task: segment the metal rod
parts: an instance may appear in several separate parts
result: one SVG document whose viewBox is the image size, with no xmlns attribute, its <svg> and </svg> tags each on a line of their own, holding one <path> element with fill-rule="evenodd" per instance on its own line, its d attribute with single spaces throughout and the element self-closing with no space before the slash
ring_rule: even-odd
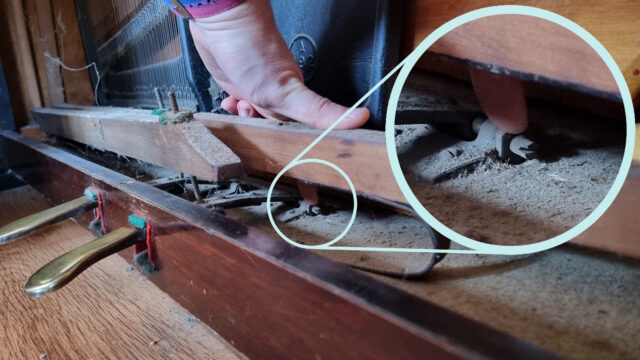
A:
<svg viewBox="0 0 640 360">
<path fill-rule="evenodd" d="M 162 97 L 162 95 L 158 87 L 154 87 L 154 91 L 157 102 L 160 109 L 164 109 L 164 103 Z"/>
<path fill-rule="evenodd" d="M 168 92 L 168 94 L 170 102 L 172 111 L 174 112 L 178 112 L 179 110 L 179 109 L 176 96 L 174 92 L 172 91 Z"/>
<path fill-rule="evenodd" d="M 97 201 L 92 200 L 84 196 L 46 210 L 24 217 L 5 226 L 0 229 L 0 245 L 9 243 L 21 237 L 29 234 L 48 225 L 59 222 L 90 210 L 97 206 Z"/>
<path fill-rule="evenodd" d="M 83 271 L 90 266 L 102 259 L 135 244 L 143 238 L 141 229 L 135 228 L 131 226 L 125 226 L 114 230 L 103 236 L 74 249 L 56 258 L 38 270 L 30 276 L 25 285 L 25 292 L 28 296 L 35 297 L 39 297 L 63 287 Z"/>
<path fill-rule="evenodd" d="M 195 197 L 198 202 L 202 202 L 202 199 L 196 177 L 191 175 L 190 178 L 193 188 L 193 190 Z"/>
</svg>

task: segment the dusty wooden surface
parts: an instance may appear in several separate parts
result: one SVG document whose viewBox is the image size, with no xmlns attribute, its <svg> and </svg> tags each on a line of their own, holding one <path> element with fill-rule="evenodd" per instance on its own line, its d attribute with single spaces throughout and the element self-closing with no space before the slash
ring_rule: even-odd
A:
<svg viewBox="0 0 640 360">
<path fill-rule="evenodd" d="M 197 175 L 207 170 L 205 164 L 200 164 L 193 148 L 187 149 L 165 133 L 165 129 L 160 126 L 151 133 L 147 127 L 143 128 L 140 124 L 157 124 L 157 116 L 151 115 L 149 110 L 141 110 L 122 108 L 69 106 L 53 109 L 46 108 L 34 110 L 35 118 L 45 132 L 54 134 L 102 149 L 106 149 L 156 164 Z M 205 126 L 240 158 L 243 166 L 248 172 L 273 175 L 279 172 L 321 134 L 322 130 L 313 129 L 298 123 L 245 118 L 208 113 L 197 113 L 194 117 Z M 353 130 L 334 130 L 315 146 L 304 158 L 317 158 L 330 161 L 344 170 L 352 181 L 357 192 L 399 202 L 406 202 L 397 185 L 388 160 L 384 133 L 380 131 L 357 129 Z M 291 169 L 286 176 L 342 190 L 349 190 L 347 182 L 332 168 L 319 164 L 305 164 Z M 127 120 L 115 125 L 109 122 Z M 128 120 L 132 125 L 123 130 Z M 173 144 L 170 149 L 166 144 Z M 210 177 L 199 175 L 206 179 Z"/>
<path fill-rule="evenodd" d="M 157 115 L 152 115 L 150 110 L 140 110 L 120 108 L 86 107 L 88 108 L 68 109 L 46 108 L 32 110 L 34 118 L 43 131 L 70 139 L 102 150 L 106 150 L 186 173 L 204 179 L 218 181 L 238 178 L 244 175 L 240 159 L 222 142 L 208 132 L 204 125 L 196 121 L 162 125 Z"/>
<path fill-rule="evenodd" d="M 640 224 L 638 221 L 638 215 L 640 212 L 640 162 L 634 162 L 627 178 L 620 192 L 608 210 L 587 230 L 571 241 L 574 243 L 607 251 L 622 255 L 640 259 Z"/>
<path fill-rule="evenodd" d="M 240 356 L 205 325 L 134 270 L 119 256 L 112 256 L 93 266 L 64 288 L 39 299 L 28 298 L 23 292 L 23 286 L 27 277 L 39 267 L 60 254 L 92 239 L 92 235 L 74 222 L 69 220 L 38 232 L 0 248 L 0 300 L 2 307 L 0 314 L 0 357 L 18 359 L 93 359 L 107 358 L 120 359 L 145 358 L 150 359 L 173 358 L 195 358 L 236 359 Z M 20 217 L 45 208 L 47 204 L 35 190 L 26 186 L 0 192 L 0 226 Z"/>
<path fill-rule="evenodd" d="M 632 96 L 637 99 L 640 92 L 640 75 L 635 71 L 639 66 L 638 62 L 640 54 L 640 37 L 638 33 L 637 21 L 640 16 L 640 3 L 633 0 L 600 1 L 590 0 L 555 1 L 549 0 L 524 0 L 518 4 L 537 7 L 552 11 L 566 17 L 583 27 L 593 35 L 606 47 L 622 70 L 631 89 Z M 452 1 L 412 0 L 406 3 L 406 17 L 404 23 L 404 39 L 406 52 L 414 48 L 430 33 L 444 23 L 466 12 L 488 6 L 509 4 L 513 2 L 501 0 L 486 0 L 470 2 Z M 551 66 L 560 67 L 560 60 L 573 61 L 571 74 L 575 73 L 576 68 L 584 68 L 584 58 L 579 57 L 573 58 L 554 57 L 546 61 Z M 518 67 L 541 61 L 539 56 L 535 58 L 525 57 L 520 58 L 521 63 Z M 487 55 L 487 49 L 477 45 L 483 44 L 479 42 L 473 44 L 472 51 L 478 51 Z M 494 52 L 496 60 L 503 60 L 504 53 Z M 581 76 L 580 79 L 591 78 L 596 79 L 593 74 L 587 72 L 588 76 Z M 520 47 L 525 50 L 531 43 L 525 43 Z M 534 51 L 539 51 L 539 47 L 533 46 Z"/>
</svg>

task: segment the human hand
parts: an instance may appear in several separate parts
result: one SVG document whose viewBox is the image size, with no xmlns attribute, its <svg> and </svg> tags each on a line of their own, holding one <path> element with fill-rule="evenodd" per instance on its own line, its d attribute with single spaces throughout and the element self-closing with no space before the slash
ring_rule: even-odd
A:
<svg viewBox="0 0 640 360">
<path fill-rule="evenodd" d="M 528 124 L 527 107 L 524 87 L 521 80 L 510 76 L 499 74 L 495 74 L 488 71 L 471 68 L 470 73 L 473 87 L 481 107 L 488 117 L 495 125 L 508 133 L 515 134 L 519 134 L 526 130 Z"/>
<path fill-rule="evenodd" d="M 327 128 L 347 111 L 346 107 L 336 104 L 305 87 L 301 71 L 276 27 L 271 8 L 267 0 L 246 0 L 241 4 L 223 13 L 191 22 L 190 27 L 194 42 L 205 65 L 216 81 L 231 96 L 223 101 L 222 107 L 230 113 L 247 117 L 254 117 L 261 115 L 267 118 L 281 119 L 288 118 L 305 123 L 315 128 Z M 370 115 L 366 108 L 357 108 L 338 125 L 338 129 L 357 128 L 364 124 Z"/>
</svg>

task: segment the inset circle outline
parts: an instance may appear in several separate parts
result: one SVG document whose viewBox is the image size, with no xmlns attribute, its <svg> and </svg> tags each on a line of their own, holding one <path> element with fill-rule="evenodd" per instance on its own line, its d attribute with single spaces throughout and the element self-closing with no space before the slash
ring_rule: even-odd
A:
<svg viewBox="0 0 640 360">
<path fill-rule="evenodd" d="M 386 116 L 385 133 L 387 152 L 394 177 L 401 191 L 409 203 L 420 217 L 438 232 L 459 244 L 482 253 L 508 255 L 528 254 L 547 250 L 569 241 L 589 228 L 610 206 L 619 192 L 630 169 L 635 139 L 635 117 L 630 92 L 623 75 L 616 62 L 600 42 L 583 28 L 574 22 L 553 12 L 534 7 L 515 5 L 503 5 L 478 9 L 459 16 L 447 22 L 428 35 L 408 57 L 398 75 L 391 92 Z M 571 31 L 592 47 L 603 60 L 611 72 L 619 88 L 625 110 L 626 122 L 626 133 L 625 150 L 619 171 L 607 195 L 587 217 L 570 229 L 552 238 L 532 244 L 522 245 L 497 245 L 480 242 L 462 235 L 447 227 L 428 212 L 412 192 L 401 169 L 395 144 L 395 116 L 400 93 L 412 69 L 427 49 L 448 32 L 468 22 L 495 15 L 523 15 L 536 17 L 557 24 Z"/>
<path fill-rule="evenodd" d="M 341 168 L 334 164 L 325 160 L 312 158 L 308 159 L 298 160 L 291 163 L 287 166 L 274 178 L 268 191 L 266 204 L 268 217 L 272 226 L 278 235 L 290 244 L 303 249 L 326 249 L 342 239 L 349 231 L 353 225 L 356 219 L 358 202 L 355 188 L 351 180 Z M 335 238 L 325 243 L 316 245 L 308 245 L 299 243 L 287 237 L 278 227 L 273 217 L 271 209 L 271 199 L 273 190 L 279 179 L 288 171 L 292 168 L 307 163 L 318 163 L 330 167 L 339 173 L 346 181 L 351 191 L 353 199 L 353 208 L 351 217 L 345 229 Z"/>
</svg>

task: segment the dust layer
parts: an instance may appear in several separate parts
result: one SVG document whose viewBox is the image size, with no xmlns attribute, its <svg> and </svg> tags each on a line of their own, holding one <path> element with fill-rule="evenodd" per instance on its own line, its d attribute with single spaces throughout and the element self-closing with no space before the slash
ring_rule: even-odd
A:
<svg viewBox="0 0 640 360">
<path fill-rule="evenodd" d="M 605 197 L 618 173 L 623 153 L 623 147 L 616 144 L 594 147 L 575 139 L 566 140 L 561 152 L 544 154 L 543 158 L 531 160 L 516 165 L 507 163 L 488 155 L 491 149 L 479 147 L 477 143 L 457 140 L 440 133 L 425 125 L 397 126 L 400 131 L 396 141 L 401 166 L 410 187 L 423 206 L 438 220 L 456 232 L 479 241 L 508 245 L 532 243 L 543 241 L 566 231 L 587 217 Z M 445 181 L 435 183 L 433 179 L 450 169 L 460 169 Z M 555 141 L 556 137 L 549 137 L 549 141 Z"/>
<path fill-rule="evenodd" d="M 512 335 L 546 348 L 566 358 L 575 359 L 633 358 L 640 356 L 640 343 L 636 341 L 640 332 L 640 263 L 593 251 L 585 251 L 568 244 L 537 255 L 513 257 L 488 255 L 449 255 L 421 280 L 401 280 L 383 276 L 371 275 L 396 287 Z M 350 246 L 431 247 L 426 237 L 426 225 L 415 218 L 361 206 L 351 231 L 337 244 Z M 279 226 L 288 237 L 303 244 L 318 244 L 327 242 L 339 234 L 345 227 L 351 215 L 351 204 L 325 209 L 315 216 L 304 215 L 293 219 L 288 215 L 297 209 L 281 204 L 272 204 L 272 212 Z M 431 255 L 328 251 L 314 251 L 337 262 L 398 272 L 409 272 L 417 270 L 430 260 Z M 273 236 L 278 237 L 267 218 L 265 205 L 227 210 L 227 215 Z"/>
</svg>

